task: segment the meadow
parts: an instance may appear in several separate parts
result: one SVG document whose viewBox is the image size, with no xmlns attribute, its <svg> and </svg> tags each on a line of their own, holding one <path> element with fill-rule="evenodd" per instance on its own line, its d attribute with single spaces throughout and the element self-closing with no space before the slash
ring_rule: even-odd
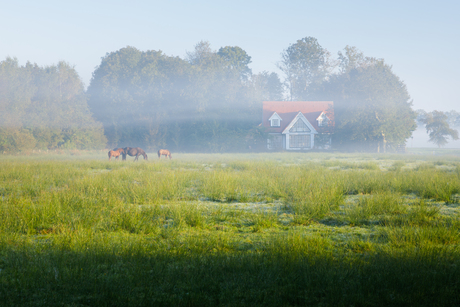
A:
<svg viewBox="0 0 460 307">
<path fill-rule="evenodd" d="M 452 306 L 460 304 L 460 151 L 414 152 L 408 154 L 278 153 L 241 154 L 173 154 L 173 160 L 159 160 L 149 152 L 149 161 L 108 161 L 106 152 L 35 154 L 19 156 L 0 155 L 0 306 L 367 306 Z"/>
</svg>

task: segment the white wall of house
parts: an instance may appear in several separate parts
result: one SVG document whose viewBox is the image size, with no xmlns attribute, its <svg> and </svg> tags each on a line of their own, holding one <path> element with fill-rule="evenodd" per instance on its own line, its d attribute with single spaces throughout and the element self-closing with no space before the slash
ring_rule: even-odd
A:
<svg viewBox="0 0 460 307">
<path fill-rule="evenodd" d="M 267 140 L 267 148 L 277 150 L 275 149 L 294 150 L 292 151 L 309 150 L 314 148 L 314 139 L 317 132 L 311 124 L 300 111 L 298 114 L 292 121 L 285 129 L 282 133 L 271 133 L 271 138 Z M 276 127 L 282 119 L 279 116 L 275 111 L 274 113 L 270 118 L 271 126 Z M 282 136 L 282 147 L 279 143 L 280 139 L 278 136 Z M 272 124 L 276 122 L 276 125 Z"/>
</svg>

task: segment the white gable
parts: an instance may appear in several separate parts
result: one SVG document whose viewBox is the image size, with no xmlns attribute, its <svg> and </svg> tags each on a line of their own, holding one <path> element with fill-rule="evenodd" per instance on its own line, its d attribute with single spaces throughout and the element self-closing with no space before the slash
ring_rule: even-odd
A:
<svg viewBox="0 0 460 307">
<path fill-rule="evenodd" d="M 274 127 L 278 127 L 280 126 L 280 122 L 282 119 L 275 111 L 269 119 L 268 119 L 270 122 L 270 126 Z"/>
<path fill-rule="evenodd" d="M 301 120 L 297 120 L 296 122 L 289 131 L 290 132 L 311 132 L 311 131 L 305 123 Z"/>
<path fill-rule="evenodd" d="M 291 122 L 284 130 L 281 134 L 298 133 L 307 133 L 316 134 L 318 133 L 310 123 L 300 111 L 296 116 Z M 299 124 L 298 121 L 302 121 Z M 292 131 L 290 129 L 294 128 Z"/>
<path fill-rule="evenodd" d="M 276 113 L 278 112 L 274 112 L 270 118 L 267 120 L 271 121 L 273 119 L 277 119 L 282 120 L 281 117 Z"/>
<path fill-rule="evenodd" d="M 323 111 L 318 117 L 316 120 L 317 120 L 318 126 L 319 127 L 323 126 L 327 126 L 330 120 Z"/>
</svg>

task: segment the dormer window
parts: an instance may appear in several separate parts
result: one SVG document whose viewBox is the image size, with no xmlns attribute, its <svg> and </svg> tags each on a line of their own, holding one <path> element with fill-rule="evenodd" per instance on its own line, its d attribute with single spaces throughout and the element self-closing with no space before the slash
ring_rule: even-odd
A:
<svg viewBox="0 0 460 307">
<path fill-rule="evenodd" d="M 328 126 L 329 122 L 329 119 L 324 112 L 317 118 L 318 127 L 327 126 Z"/>
<path fill-rule="evenodd" d="M 270 123 L 270 127 L 280 127 L 280 121 L 282 120 L 280 116 L 275 112 L 274 112 L 272 116 L 269 119 Z"/>
<path fill-rule="evenodd" d="M 277 119 L 272 119 L 271 122 L 271 126 L 274 127 L 279 127 L 280 125 L 280 120 L 276 118 Z"/>
</svg>

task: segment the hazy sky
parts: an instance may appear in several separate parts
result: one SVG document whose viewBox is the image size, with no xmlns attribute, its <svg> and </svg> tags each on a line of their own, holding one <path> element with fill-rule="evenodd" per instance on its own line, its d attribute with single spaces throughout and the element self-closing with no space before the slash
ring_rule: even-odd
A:
<svg viewBox="0 0 460 307">
<path fill-rule="evenodd" d="M 142 50 L 161 50 L 168 55 L 184 57 L 201 40 L 209 41 L 212 48 L 216 50 L 223 46 L 239 46 L 253 58 L 250 66 L 255 73 L 265 71 L 281 73 L 276 67 L 282 51 L 301 38 L 312 36 L 335 57 L 346 45 L 355 46 L 367 56 L 382 58 L 393 66 L 393 70 L 407 85 L 415 109 L 448 111 L 454 109 L 460 112 L 460 60 L 458 54 L 460 50 L 460 0 L 416 1 L 409 0 L 365 1 L 344 0 L 330 1 L 249 0 L 215 1 L 196 0 L 138 1 L 97 0 L 57 1 L 0 0 L 0 62 L 8 56 L 16 57 L 21 65 L 29 61 L 42 66 L 51 65 L 63 60 L 75 66 L 85 85 L 89 85 L 92 73 L 105 54 L 129 45 Z"/>
</svg>

